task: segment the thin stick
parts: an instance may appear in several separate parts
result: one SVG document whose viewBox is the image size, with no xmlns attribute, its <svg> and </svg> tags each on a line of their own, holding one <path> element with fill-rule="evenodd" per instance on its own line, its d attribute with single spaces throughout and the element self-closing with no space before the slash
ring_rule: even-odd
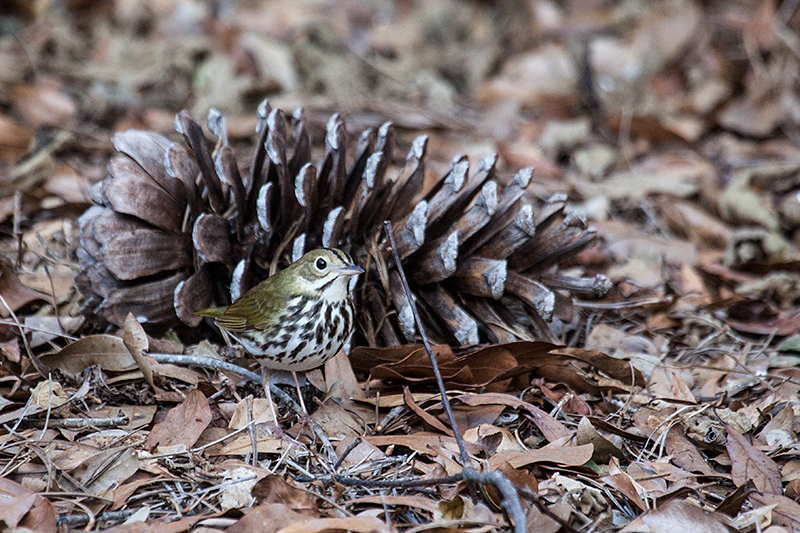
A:
<svg viewBox="0 0 800 533">
<path fill-rule="evenodd" d="M 252 452 L 252 456 L 251 460 L 252 466 L 257 467 L 258 465 L 258 459 L 257 440 L 254 421 L 253 410 L 253 395 L 249 395 L 246 397 L 247 407 L 248 424 L 250 428 L 249 433 L 251 442 Z"/>
<path fill-rule="evenodd" d="M 147 353 L 159 363 L 163 363 L 185 365 L 193 365 L 210 368 L 214 368 L 231 372 L 248 379 L 258 384 L 262 384 L 262 377 L 258 374 L 234 364 L 209 357 L 187 355 L 181 354 L 173 354 Z"/>
<path fill-rule="evenodd" d="M 431 362 L 432 367 L 439 389 L 445 411 L 454 433 L 459 449 L 459 453 L 464 467 L 468 467 L 472 464 L 464 443 L 463 438 L 459 430 L 447 396 L 446 391 L 436 358 L 433 352 L 416 308 L 412 303 L 411 308 L 414 319 L 426 351 Z M 409 302 L 413 302 L 413 297 L 398 254 L 394 240 L 391 222 L 385 220 L 384 225 L 384 229 L 389 241 L 396 265 L 407 297 Z"/>
<path fill-rule="evenodd" d="M 508 519 L 513 520 L 514 529 L 515 533 L 525 533 L 527 529 L 526 516 L 520 503 L 517 487 L 504 475 L 498 471 L 482 473 L 475 470 L 467 453 L 463 438 L 457 426 L 446 392 L 440 371 L 415 305 L 411 304 L 411 308 L 414 319 L 432 366 L 443 404 L 458 444 L 461 458 L 464 466 L 460 478 L 467 482 L 474 498 L 473 483 L 494 485 L 501 495 L 501 505 Z M 394 241 L 392 227 L 390 221 L 384 221 L 384 228 L 390 243 L 395 262 L 408 300 L 413 303 L 412 295 Z M 552 518 L 557 516 L 548 509 L 546 514 Z M 574 532 L 561 520 L 557 521 L 567 527 L 569 531 Z M 337 481 L 341 481 L 337 475 Z"/>
<path fill-rule="evenodd" d="M 24 347 L 29 358 L 34 367 L 43 378 L 47 376 L 46 372 L 48 370 L 40 360 L 38 356 L 33 354 L 27 337 L 25 334 L 24 327 L 19 320 L 15 313 L 2 295 L 0 293 L 0 302 L 5 307 L 19 331 L 22 338 Z"/>
<path fill-rule="evenodd" d="M 158 362 L 163 363 L 183 365 L 192 365 L 209 368 L 215 368 L 237 374 L 258 384 L 263 384 L 262 376 L 256 373 L 241 367 L 237 365 L 209 357 L 187 355 L 183 354 L 174 354 L 146 353 Z M 274 384 L 270 382 L 270 389 L 271 393 L 277 396 L 291 407 L 297 414 L 302 415 L 303 412 L 300 406 L 286 393 Z"/>
</svg>

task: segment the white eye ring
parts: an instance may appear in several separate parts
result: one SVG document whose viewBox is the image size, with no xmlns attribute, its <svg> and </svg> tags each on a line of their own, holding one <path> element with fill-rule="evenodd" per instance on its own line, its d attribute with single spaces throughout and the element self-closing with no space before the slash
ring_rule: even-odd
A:
<svg viewBox="0 0 800 533">
<path fill-rule="evenodd" d="M 321 271 L 325 269 L 327 267 L 327 263 L 324 258 L 320 257 L 316 261 L 315 265 L 317 269 Z"/>
</svg>

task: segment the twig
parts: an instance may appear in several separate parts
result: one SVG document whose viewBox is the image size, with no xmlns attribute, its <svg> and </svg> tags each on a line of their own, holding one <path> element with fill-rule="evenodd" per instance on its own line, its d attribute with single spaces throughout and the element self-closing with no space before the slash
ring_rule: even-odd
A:
<svg viewBox="0 0 800 533">
<path fill-rule="evenodd" d="M 460 456 L 464 467 L 471 465 L 471 460 L 466 450 L 462 435 L 459 430 L 447 396 L 446 391 L 436 358 L 433 352 L 418 313 L 415 305 L 411 305 L 411 310 L 425 349 L 429 357 L 438 386 L 444 408 L 454 433 L 459 449 Z M 384 225 L 384 229 L 389 241 L 396 265 L 407 297 L 409 302 L 413 302 L 413 297 L 406 277 L 402 266 L 400 257 L 396 249 L 391 222 L 385 220 Z"/>
<path fill-rule="evenodd" d="M 113 511 L 93 516 L 86 514 L 60 515 L 57 520 L 58 525 L 65 525 L 69 527 L 81 526 L 93 522 L 116 522 L 124 520 L 134 514 L 138 510 L 132 509 L 127 510 Z"/>
<path fill-rule="evenodd" d="M 17 430 L 25 417 L 27 413 L 29 408 L 34 405 L 33 400 L 33 396 L 31 395 L 28 400 L 20 416 L 17 420 L 14 426 L 10 429 L 8 434 L 6 438 L 0 446 L 0 451 L 2 451 L 5 447 L 11 438 L 15 435 Z"/>
<path fill-rule="evenodd" d="M 209 357 L 178 354 L 147 353 L 159 363 L 186 365 L 192 365 L 229 371 L 246 378 L 258 384 L 262 384 L 261 375 L 234 364 Z"/>
<path fill-rule="evenodd" d="M 538 495 L 524 487 L 518 487 L 517 489 L 519 494 L 534 505 L 540 512 L 558 523 L 563 528 L 566 533 L 579 533 L 565 520 L 557 515 L 541 502 L 541 500 Z"/>
<path fill-rule="evenodd" d="M 520 489 L 500 471 L 479 472 L 472 468 L 462 437 L 458 429 L 446 392 L 439 368 L 415 306 L 411 305 L 412 313 L 421 338 L 432 365 L 444 407 L 458 443 L 461 457 L 464 466 L 461 474 L 432 480 L 419 479 L 415 480 L 375 481 L 356 480 L 342 476 L 335 476 L 336 481 L 344 485 L 358 485 L 379 488 L 391 488 L 432 485 L 458 482 L 462 480 L 470 484 L 493 485 L 501 495 L 501 505 L 506 515 L 512 519 L 515 533 L 522 533 L 526 532 L 526 517 L 519 500 Z M 412 295 L 394 241 L 391 223 L 386 221 L 384 226 L 407 298 L 412 301 Z M 569 533 L 577 533 L 568 523 L 549 510 L 539 499 L 537 495 L 526 491 L 525 497 L 531 500 L 543 514 L 556 521 Z"/>
<path fill-rule="evenodd" d="M 509 521 L 513 521 L 515 533 L 525 533 L 527 528 L 525 514 L 521 506 L 515 485 L 500 472 L 479 473 L 471 467 L 472 462 L 467 452 L 466 447 L 452 411 L 436 358 L 432 350 L 415 305 L 411 304 L 411 308 L 415 323 L 432 366 L 442 400 L 442 404 L 446 412 L 458 445 L 463 467 L 460 477 L 467 482 L 473 497 L 475 496 L 473 487 L 475 483 L 486 484 L 493 484 L 502 495 L 501 503 Z M 413 297 L 398 254 L 394 240 L 392 228 L 390 221 L 384 221 L 384 229 L 390 243 L 395 262 L 408 300 L 413 303 Z"/>
<path fill-rule="evenodd" d="M 514 528 L 517 533 L 523 533 L 527 531 L 526 516 L 522 508 L 519 497 L 517 488 L 501 471 L 478 472 L 470 466 L 463 468 L 462 475 L 465 481 L 485 485 L 492 484 L 501 495 L 501 506 L 514 521 Z"/>
<path fill-rule="evenodd" d="M 524 533 L 526 528 L 525 516 L 519 501 L 520 495 L 537 507 L 540 512 L 558 523 L 566 533 L 578 533 L 569 523 L 557 515 L 541 502 L 540 498 L 534 493 L 523 487 L 518 487 L 499 471 L 484 473 L 477 472 L 472 467 L 466 467 L 462 473 L 442 478 L 428 479 L 417 478 L 413 479 L 385 480 L 365 480 L 338 475 L 334 476 L 335 481 L 346 486 L 357 486 L 367 488 L 414 488 L 426 486 L 451 484 L 463 481 L 470 481 L 478 484 L 495 486 L 502 496 L 501 504 L 515 520 L 515 531 Z M 322 479 L 316 478 L 317 482 Z"/>
<path fill-rule="evenodd" d="M 247 406 L 247 414 L 248 418 L 249 434 L 251 442 L 252 454 L 251 462 L 254 467 L 258 466 L 258 459 L 257 440 L 253 412 L 253 396 L 249 394 L 246 398 Z"/>
<path fill-rule="evenodd" d="M 38 356 L 33 354 L 29 343 L 24 331 L 24 327 L 19 320 L 15 313 L 2 295 L 0 293 L 0 301 L 7 310 L 12 319 L 19 330 L 27 354 L 34 367 L 42 377 L 46 377 L 47 373 L 47 370 L 43 363 L 40 361 Z"/>
<path fill-rule="evenodd" d="M 436 485 L 454 484 L 464 480 L 463 473 L 453 475 L 442 478 L 430 478 L 426 479 L 422 478 L 389 480 L 366 480 L 339 475 L 334 475 L 333 478 L 336 482 L 346 486 L 355 486 L 367 488 L 411 488 Z M 313 478 L 319 480 L 322 478 Z"/>
<path fill-rule="evenodd" d="M 22 263 L 23 249 L 23 236 L 20 225 L 21 213 L 22 192 L 18 190 L 14 193 L 13 216 L 13 234 L 17 240 L 17 254 L 15 268 L 19 269 Z"/>
<path fill-rule="evenodd" d="M 336 461 L 333 466 L 334 471 L 339 468 L 345 459 L 362 441 L 361 437 L 356 437 L 347 447 L 342 453 L 340 457 Z"/>
<path fill-rule="evenodd" d="M 187 355 L 183 354 L 176 354 L 146 353 L 160 363 L 184 365 L 192 365 L 209 368 L 213 368 L 228 371 L 241 376 L 258 384 L 262 384 L 262 379 L 260 375 L 237 365 L 209 357 Z M 302 415 L 303 413 L 299 405 L 286 393 L 272 382 L 270 386 L 270 391 L 276 396 L 292 407 L 297 414 Z"/>
<path fill-rule="evenodd" d="M 23 422 L 23 427 L 32 427 L 80 429 L 89 427 L 96 428 L 103 428 L 123 426 L 128 424 L 131 420 L 123 413 L 111 418 L 75 418 L 53 419 L 49 420 L 49 425 L 47 420 L 28 419 Z"/>
<path fill-rule="evenodd" d="M 42 430 L 41 434 L 40 439 L 43 439 L 46 433 L 50 419 L 52 410 L 53 390 L 53 384 L 52 377 L 50 373 L 48 373 L 48 400 L 46 416 Z"/>
</svg>

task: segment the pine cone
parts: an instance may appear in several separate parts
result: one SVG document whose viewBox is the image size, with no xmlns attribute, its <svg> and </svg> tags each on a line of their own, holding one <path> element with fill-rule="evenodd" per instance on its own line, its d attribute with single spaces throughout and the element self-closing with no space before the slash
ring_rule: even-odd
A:
<svg viewBox="0 0 800 533">
<path fill-rule="evenodd" d="M 611 288 L 607 277 L 573 278 L 557 275 L 557 264 L 591 245 L 596 235 L 580 215 L 564 213 L 566 195 L 556 194 L 535 211 L 525 194 L 533 170 L 520 170 L 504 188 L 494 180 L 496 155 L 485 157 L 471 174 L 466 156 L 455 157 L 448 171 L 421 200 L 427 136 L 415 139 L 402 167 L 394 165 L 394 130 L 389 122 L 360 134 L 353 165 L 347 168 L 345 124 L 337 114 L 327 123 L 326 152 L 321 162 L 311 164 L 311 143 L 302 109 L 289 118 L 265 101 L 258 108 L 258 143 L 248 171 L 240 172 L 228 140 L 224 118 L 212 109 L 207 123 L 217 142 L 211 144 L 185 110 L 176 116 L 176 127 L 186 142 L 181 144 L 154 133 L 133 130 L 115 134 L 113 141 L 118 153 L 109 163 L 109 176 L 91 189 L 94 205 L 79 220 L 81 235 L 79 287 L 88 298 L 85 310 L 119 326 L 129 311 L 150 324 L 197 326 L 201 320 L 193 311 L 226 304 L 309 249 L 322 246 L 342 247 L 367 271 L 356 292 L 360 301 L 359 344 L 392 345 L 417 338 L 411 310 L 382 231 L 382 220 L 392 220 L 396 244 L 418 305 L 435 341 L 470 345 L 483 340 L 499 342 L 550 335 L 546 322 L 555 314 L 569 319 L 572 301 L 556 289 L 601 297 Z M 285 134 L 291 124 L 294 136 Z"/>
</svg>

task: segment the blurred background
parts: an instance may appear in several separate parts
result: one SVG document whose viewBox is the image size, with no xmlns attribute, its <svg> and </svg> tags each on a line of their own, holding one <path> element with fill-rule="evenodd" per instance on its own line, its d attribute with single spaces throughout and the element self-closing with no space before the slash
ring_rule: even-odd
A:
<svg viewBox="0 0 800 533">
<path fill-rule="evenodd" d="M 589 0 L 427 1 L 332 1 L 1 0 L 0 7 L 0 168 L 6 174 L 10 166 L 57 131 L 70 133 L 72 150 L 92 152 L 108 147 L 108 132 L 135 127 L 170 132 L 175 111 L 186 108 L 202 119 L 212 106 L 225 113 L 234 136 L 251 137 L 256 103 L 268 96 L 274 106 L 290 110 L 302 106 L 322 123 L 332 112 L 342 113 L 353 131 L 391 119 L 402 130 L 432 130 L 448 140 L 431 144 L 445 153 L 499 151 L 506 166 L 536 165 L 540 178 L 576 173 L 593 178 L 603 177 L 621 155 L 628 160 L 651 151 L 653 144 L 695 148 L 703 156 L 735 164 L 743 155 L 742 138 L 777 139 L 770 154 L 793 155 L 800 112 L 797 78 L 800 43 L 796 1 Z"/>
</svg>

